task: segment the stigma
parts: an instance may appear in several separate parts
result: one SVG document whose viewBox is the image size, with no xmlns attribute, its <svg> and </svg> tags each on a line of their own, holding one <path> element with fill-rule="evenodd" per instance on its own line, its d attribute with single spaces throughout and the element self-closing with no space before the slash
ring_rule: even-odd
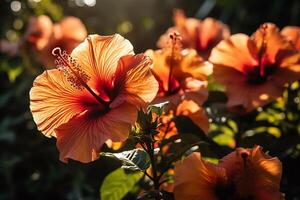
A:
<svg viewBox="0 0 300 200">
<path fill-rule="evenodd" d="M 82 70 L 80 66 L 76 61 L 76 60 L 66 53 L 66 51 L 62 51 L 61 48 L 57 47 L 52 50 L 52 54 L 56 57 L 55 64 L 58 69 L 63 72 L 67 79 L 73 87 L 80 90 L 84 89 L 87 82 L 89 81 L 90 77 Z"/>
</svg>

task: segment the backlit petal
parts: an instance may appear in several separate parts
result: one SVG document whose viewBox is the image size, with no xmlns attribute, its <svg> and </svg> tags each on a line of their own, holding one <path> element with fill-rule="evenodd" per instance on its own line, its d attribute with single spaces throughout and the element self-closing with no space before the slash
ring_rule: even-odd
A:
<svg viewBox="0 0 300 200">
<path fill-rule="evenodd" d="M 183 102 L 178 105 L 176 113 L 178 115 L 183 115 L 187 116 L 200 128 L 206 133 L 208 133 L 209 127 L 209 122 L 205 112 L 203 108 L 202 108 L 192 100 L 184 100 Z"/>
<path fill-rule="evenodd" d="M 104 115 L 97 118 L 90 118 L 87 112 L 79 116 L 74 117 L 68 122 L 58 127 L 55 131 L 57 135 L 57 146 L 59 150 L 60 154 L 60 161 L 66 162 L 70 159 L 76 160 L 81 162 L 86 163 L 93 161 L 94 156 L 94 152 L 99 153 L 100 150 L 103 144 L 109 139 L 115 142 L 118 141 L 124 141 L 127 137 L 132 124 L 136 121 L 136 115 L 137 111 L 134 105 L 127 104 L 123 104 L 118 107 L 109 111 L 109 112 Z"/>
<path fill-rule="evenodd" d="M 55 136 L 54 129 L 60 125 L 70 120 L 73 116 L 78 114 L 84 111 L 84 108 L 79 105 L 78 97 L 85 94 L 85 91 L 80 91 L 71 86 L 62 72 L 58 70 L 54 69 L 46 71 L 35 79 L 32 89 L 30 91 L 30 108 L 35 122 L 38 128 L 41 132 L 47 136 Z"/>
<path fill-rule="evenodd" d="M 269 23 L 264 23 L 266 24 L 262 24 L 260 28 L 252 35 L 252 38 L 255 43 L 258 50 L 262 48 L 263 43 L 265 43 L 266 47 L 264 56 L 272 63 L 275 63 L 275 59 L 277 54 L 280 49 L 287 49 L 292 48 L 291 44 L 280 34 L 279 30 L 276 26 L 275 24 Z"/>
<path fill-rule="evenodd" d="M 119 104 L 123 101 L 126 101 L 137 106 L 143 106 L 147 103 L 150 103 L 155 97 L 157 93 L 158 89 L 158 83 L 152 74 L 150 68 L 152 62 L 149 57 L 148 57 L 143 54 L 137 54 L 139 55 L 132 56 L 130 55 L 122 57 L 119 62 L 118 65 L 115 76 L 117 76 L 115 80 L 116 84 L 120 85 L 120 92 L 118 96 L 114 101 L 111 106 L 113 107 Z"/>
<path fill-rule="evenodd" d="M 174 190 L 175 200 L 187 200 L 185 199 L 194 200 L 199 200 L 203 199 L 208 200 L 218 200 L 215 194 L 214 190 L 218 181 L 222 181 L 225 180 L 225 176 L 224 171 L 220 168 L 211 164 L 207 163 L 201 159 L 200 153 L 193 153 L 182 161 L 178 161 L 175 165 L 174 186 Z"/>
<path fill-rule="evenodd" d="M 250 50 L 253 49 L 254 44 L 247 35 L 241 34 L 237 34 L 233 35 L 229 38 L 220 42 L 212 51 L 209 60 L 211 62 L 214 64 L 222 65 L 224 66 L 233 68 L 243 73 L 244 73 L 247 68 L 247 66 L 252 66 L 257 64 L 257 62 L 253 57 Z"/>
<path fill-rule="evenodd" d="M 130 42 L 121 36 L 117 34 L 109 36 L 89 35 L 87 39 L 79 45 L 72 51 L 71 56 L 77 60 L 77 61 L 88 75 L 94 78 L 93 79 L 92 83 L 97 82 L 104 80 L 111 79 L 117 67 L 119 59 L 123 56 L 131 54 L 134 54 L 133 47 Z"/>
</svg>

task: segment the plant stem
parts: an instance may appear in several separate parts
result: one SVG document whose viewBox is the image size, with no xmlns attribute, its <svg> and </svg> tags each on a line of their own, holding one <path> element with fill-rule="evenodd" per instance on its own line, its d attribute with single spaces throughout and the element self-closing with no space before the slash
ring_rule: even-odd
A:
<svg viewBox="0 0 300 200">
<path fill-rule="evenodd" d="M 157 190 L 159 190 L 159 178 L 157 172 L 156 161 L 154 155 L 154 148 L 153 143 L 147 143 L 147 148 L 150 159 L 152 169 L 152 173 L 154 185 L 154 189 Z"/>
</svg>

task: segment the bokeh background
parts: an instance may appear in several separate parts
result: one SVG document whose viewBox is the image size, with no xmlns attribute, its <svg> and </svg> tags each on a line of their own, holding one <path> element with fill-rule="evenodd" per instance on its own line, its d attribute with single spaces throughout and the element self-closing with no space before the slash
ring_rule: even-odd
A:
<svg viewBox="0 0 300 200">
<path fill-rule="evenodd" d="M 64 16 L 76 16 L 84 22 L 90 34 L 95 33 L 105 35 L 117 32 L 129 39 L 133 44 L 136 52 L 142 52 L 149 48 L 156 48 L 156 42 L 158 38 L 166 29 L 172 25 L 172 10 L 177 7 L 184 10 L 188 16 L 202 19 L 209 16 L 219 19 L 230 26 L 232 33 L 241 32 L 251 34 L 261 23 L 269 21 L 275 23 L 281 28 L 287 25 L 300 25 L 300 0 L 294 0 L 147 0 L 68 0 L 64 1 L 54 0 L 0 0 L 0 39 L 5 39 L 13 42 L 17 42 L 26 29 L 26 25 L 30 16 L 45 14 L 51 17 L 52 21 L 58 21 Z M 43 66 L 37 62 L 27 60 L 20 56 L 10 57 L 0 53 L 0 188 L 0 200 L 9 199 L 13 200 L 20 199 L 60 199 L 77 200 L 82 199 L 86 200 L 99 199 L 99 187 L 107 173 L 119 165 L 112 160 L 108 162 L 103 160 L 88 164 L 82 164 L 72 161 L 68 164 L 61 163 L 58 159 L 58 152 L 55 145 L 55 139 L 47 138 L 37 131 L 29 109 L 29 100 L 28 93 L 35 77 L 44 70 Z M 283 151 L 279 151 L 284 168 L 284 175 L 282 181 L 282 190 L 286 195 L 287 200 L 300 200 L 300 174 L 299 169 L 300 165 L 299 152 L 300 147 L 299 136 L 299 119 L 295 119 L 294 124 L 296 133 L 289 138 L 277 143 L 282 145 Z M 268 145 L 272 144 L 273 139 L 260 138 L 259 142 Z M 250 117 L 244 120 L 253 120 Z M 294 145 L 289 148 L 290 142 Z M 295 112 L 299 112 L 296 107 Z"/>
</svg>

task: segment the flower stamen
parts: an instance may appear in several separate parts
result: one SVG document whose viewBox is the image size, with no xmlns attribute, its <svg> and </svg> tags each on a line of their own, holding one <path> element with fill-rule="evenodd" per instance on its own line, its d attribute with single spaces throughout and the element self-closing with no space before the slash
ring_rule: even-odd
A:
<svg viewBox="0 0 300 200">
<path fill-rule="evenodd" d="M 98 101 L 102 104 L 106 104 L 106 102 L 99 97 L 87 84 L 87 82 L 90 78 L 81 68 L 79 64 L 76 62 L 77 61 L 65 52 L 67 51 L 63 51 L 58 47 L 57 47 L 52 50 L 52 54 L 58 58 L 54 61 L 58 69 L 64 72 L 64 76 L 65 75 L 72 86 L 79 90 L 83 90 L 84 88 Z"/>
<path fill-rule="evenodd" d="M 264 54 L 266 50 L 267 43 L 265 38 L 266 36 L 266 30 L 268 26 L 267 24 L 263 24 L 261 27 L 262 35 L 262 43 L 258 53 L 259 65 L 260 75 L 262 78 L 265 74 L 265 67 L 264 58 Z"/>
<path fill-rule="evenodd" d="M 169 68 L 168 83 L 168 92 L 172 92 L 173 87 L 172 86 L 172 78 L 173 68 L 175 63 L 174 63 L 176 59 L 178 56 L 178 52 L 180 52 L 182 45 L 182 39 L 179 33 L 178 32 L 174 32 L 169 35 L 171 42 L 171 51 Z"/>
</svg>

